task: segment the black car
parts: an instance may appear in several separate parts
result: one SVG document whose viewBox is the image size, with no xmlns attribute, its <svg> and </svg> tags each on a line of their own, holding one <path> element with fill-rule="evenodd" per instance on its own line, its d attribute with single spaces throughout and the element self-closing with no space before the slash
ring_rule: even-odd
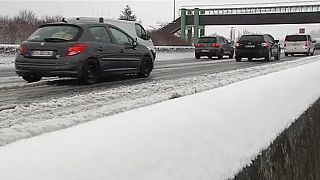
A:
<svg viewBox="0 0 320 180">
<path fill-rule="evenodd" d="M 196 59 L 200 59 L 201 56 L 206 56 L 210 58 L 214 57 L 212 56 L 216 56 L 219 58 L 217 59 L 222 59 L 224 55 L 226 55 L 230 58 L 233 58 L 234 54 L 234 49 L 232 45 L 227 40 L 227 39 L 221 36 L 208 36 L 204 37 L 200 37 L 198 41 L 195 45 L 195 57 Z"/>
<path fill-rule="evenodd" d="M 267 34 L 255 34 L 253 35 L 245 35 L 241 36 L 238 42 L 236 43 L 235 48 L 235 58 L 238 62 L 242 60 L 242 58 L 246 58 L 250 61 L 254 58 L 264 58 L 265 61 L 270 61 L 271 57 L 275 57 L 275 61 L 280 59 L 281 50 L 280 49 L 279 40 L 274 40 L 274 39 L 271 35 Z"/>
<path fill-rule="evenodd" d="M 15 60 L 16 73 L 28 82 L 40 81 L 42 77 L 51 77 L 55 76 L 62 77 L 75 77 L 85 84 L 92 84 L 97 82 L 102 75 L 109 73 L 120 73 L 137 74 L 142 77 L 148 77 L 153 68 L 154 60 L 151 52 L 147 47 L 140 45 L 131 37 L 125 32 L 119 28 L 102 22 L 84 23 L 74 23 L 61 22 L 41 25 L 29 38 L 20 45 L 17 56 Z"/>
</svg>

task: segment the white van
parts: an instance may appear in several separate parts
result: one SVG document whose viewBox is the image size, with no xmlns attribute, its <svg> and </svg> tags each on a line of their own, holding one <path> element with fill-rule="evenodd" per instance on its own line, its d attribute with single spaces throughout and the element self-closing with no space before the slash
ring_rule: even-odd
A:
<svg viewBox="0 0 320 180">
<path fill-rule="evenodd" d="M 306 34 L 296 34 L 294 35 L 287 35 L 285 38 L 284 48 L 285 56 L 297 54 L 306 54 L 307 56 L 310 55 L 314 55 L 315 47 L 314 49 L 315 41 L 313 41 L 310 35 Z"/>
<path fill-rule="evenodd" d="M 104 18 L 80 17 L 76 17 L 78 18 L 70 18 L 64 19 L 68 22 L 75 22 L 73 21 L 82 22 L 100 22 L 113 25 L 118 27 L 125 31 L 126 32 L 132 37 L 137 40 L 138 43 L 143 45 L 147 47 L 152 53 L 154 57 L 153 56 L 154 60 L 156 57 L 156 53 L 152 40 L 143 27 L 139 22 L 135 21 L 115 20 L 117 19 Z"/>
</svg>

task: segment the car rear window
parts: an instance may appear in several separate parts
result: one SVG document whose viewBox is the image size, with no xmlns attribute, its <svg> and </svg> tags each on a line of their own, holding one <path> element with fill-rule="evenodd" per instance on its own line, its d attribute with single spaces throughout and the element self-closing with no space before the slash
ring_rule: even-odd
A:
<svg viewBox="0 0 320 180">
<path fill-rule="evenodd" d="M 288 35 L 290 36 L 286 36 L 285 41 L 306 41 L 307 40 L 307 36 L 303 35 Z"/>
<path fill-rule="evenodd" d="M 212 37 L 208 38 L 200 38 L 198 41 L 198 43 L 216 43 L 217 42 L 217 38 L 215 37 Z"/>
<path fill-rule="evenodd" d="M 251 41 L 255 42 L 264 41 L 264 37 L 261 35 L 245 35 L 241 37 L 239 41 Z"/>
<path fill-rule="evenodd" d="M 49 25 L 51 26 L 45 26 L 41 27 L 34 32 L 27 40 L 32 41 L 49 41 L 54 42 L 69 41 L 73 41 L 77 39 L 75 38 L 78 38 L 80 32 L 80 28 L 75 26 L 65 25 L 57 25 L 53 26 Z"/>
</svg>

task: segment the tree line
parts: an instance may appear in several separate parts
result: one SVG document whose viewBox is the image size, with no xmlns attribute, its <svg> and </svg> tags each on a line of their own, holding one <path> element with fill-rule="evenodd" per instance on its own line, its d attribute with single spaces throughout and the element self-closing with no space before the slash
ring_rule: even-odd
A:
<svg viewBox="0 0 320 180">
<path fill-rule="evenodd" d="M 46 16 L 38 17 L 33 11 L 29 10 L 22 10 L 17 14 L 12 17 L 6 16 L 0 16 L 0 44 L 19 44 L 30 36 L 41 24 L 53 22 L 57 22 L 62 20 L 62 16 L 58 15 L 54 16 Z M 154 45 L 190 45 L 191 43 L 185 41 L 174 35 L 169 34 L 158 31 L 161 27 L 156 28 L 155 27 L 151 30 L 148 30 L 154 43 Z M 118 19 L 120 20 L 135 21 L 137 20 L 137 16 L 133 12 L 130 6 L 128 4 L 121 13 Z"/>
<path fill-rule="evenodd" d="M 61 21 L 62 17 L 58 15 L 54 16 L 46 16 L 38 17 L 33 11 L 27 10 L 21 10 L 18 14 L 12 17 L 6 16 L 0 16 L 0 44 L 19 44 L 34 32 L 41 24 L 45 23 Z"/>
</svg>

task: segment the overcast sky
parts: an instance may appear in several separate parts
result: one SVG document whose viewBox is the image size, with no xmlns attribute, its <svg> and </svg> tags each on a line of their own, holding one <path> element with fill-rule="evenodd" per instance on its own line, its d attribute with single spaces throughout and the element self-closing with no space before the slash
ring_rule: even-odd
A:
<svg viewBox="0 0 320 180">
<path fill-rule="evenodd" d="M 3 15 L 13 16 L 23 9 L 31 10 L 35 12 L 37 16 L 52 15 L 60 15 L 64 17 L 95 16 L 94 17 L 101 16 L 105 17 L 118 18 L 120 13 L 126 5 L 130 5 L 138 20 L 141 20 L 145 27 L 156 26 L 158 22 L 169 22 L 173 20 L 173 4 L 174 0 L 129 0 L 131 1 L 122 0 L 89 1 L 56 1 L 44 0 L 40 1 L 14 0 L 10 1 L 0 1 L 1 4 L 0 9 L 0 15 L 5 16 Z M 283 39 L 286 34 L 297 33 L 300 27 L 305 27 L 307 32 L 310 32 L 311 30 L 320 29 L 320 24 L 315 24 L 311 25 L 295 25 L 251 26 L 234 26 L 238 32 L 246 29 L 251 32 L 270 33 L 279 39 Z M 176 4 L 176 16 L 178 16 L 178 10 L 183 6 L 194 5 L 198 4 L 205 5 L 212 5 L 248 3 L 253 3 L 249 0 L 225 0 L 217 3 L 215 0 L 175 0 Z M 227 37 L 228 37 L 231 26 L 212 26 L 206 30 L 206 34 L 211 34 L 216 32 Z M 254 3 L 287 2 L 296 2 L 299 0 L 255 0 Z"/>
</svg>

